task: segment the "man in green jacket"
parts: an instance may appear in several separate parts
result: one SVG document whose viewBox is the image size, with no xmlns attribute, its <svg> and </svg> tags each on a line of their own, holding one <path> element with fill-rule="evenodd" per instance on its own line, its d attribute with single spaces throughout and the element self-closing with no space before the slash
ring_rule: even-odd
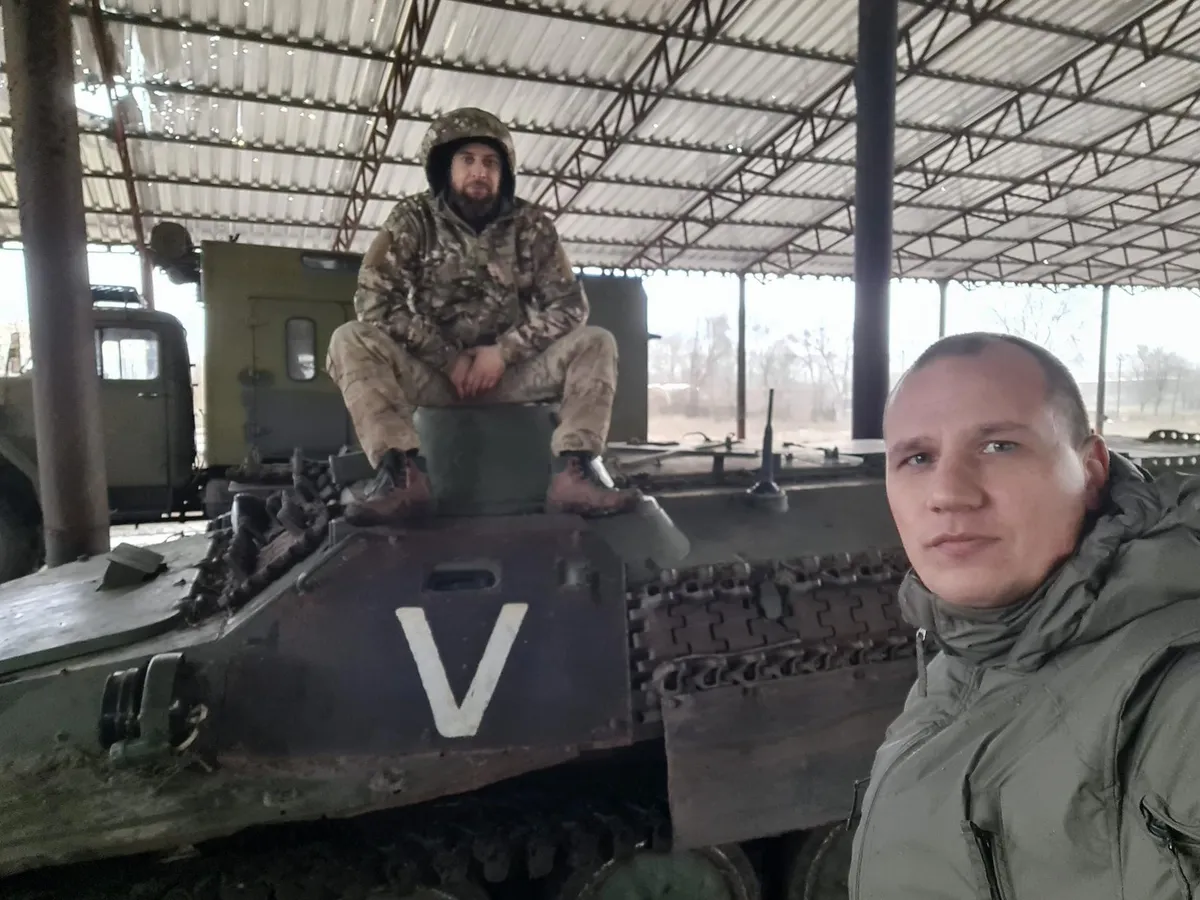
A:
<svg viewBox="0 0 1200 900">
<path fill-rule="evenodd" d="M 918 662 L 918 680 L 879 749 L 857 819 L 849 892 L 851 900 L 1178 900 L 1200 895 L 1200 479 L 1170 474 L 1151 480 L 1093 435 L 1078 387 L 1058 359 L 1033 344 L 1002 335 L 964 335 L 944 339 L 927 350 L 896 387 L 885 414 L 888 500 L 913 569 L 900 590 L 904 615 L 939 652 Z"/>
</svg>

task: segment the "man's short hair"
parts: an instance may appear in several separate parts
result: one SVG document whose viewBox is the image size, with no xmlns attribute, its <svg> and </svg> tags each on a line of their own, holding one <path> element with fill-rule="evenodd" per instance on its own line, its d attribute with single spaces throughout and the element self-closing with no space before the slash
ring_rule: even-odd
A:
<svg viewBox="0 0 1200 900">
<path fill-rule="evenodd" d="M 1045 378 L 1048 396 L 1067 426 L 1069 438 L 1073 446 L 1080 446 L 1091 436 L 1092 430 L 1085 402 L 1077 383 L 1065 365 L 1053 354 L 1041 346 L 1023 338 L 1003 333 L 975 332 L 948 336 L 940 339 L 926 349 L 915 361 L 896 386 L 896 392 L 907 376 L 927 366 L 938 359 L 978 355 L 989 346 L 1001 343 L 1011 344 L 1031 355 L 1039 365 Z"/>
</svg>

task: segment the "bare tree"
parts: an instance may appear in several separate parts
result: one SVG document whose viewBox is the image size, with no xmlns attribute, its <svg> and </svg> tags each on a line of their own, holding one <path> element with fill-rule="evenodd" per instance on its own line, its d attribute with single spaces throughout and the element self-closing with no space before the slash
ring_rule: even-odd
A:
<svg viewBox="0 0 1200 900">
<path fill-rule="evenodd" d="M 1005 301 L 1002 309 L 993 308 L 992 312 L 1003 331 L 1011 335 L 1024 338 L 1047 349 L 1068 365 L 1080 366 L 1084 363 L 1080 340 L 1080 319 L 1077 305 L 1081 298 L 1067 294 L 1024 288 L 1019 302 Z"/>
<path fill-rule="evenodd" d="M 840 354 L 825 327 L 821 326 L 814 331 L 805 329 L 800 339 L 801 361 L 813 386 L 812 403 L 812 417 L 814 421 L 837 421 L 846 404 L 848 395 L 851 355 L 850 340 L 846 340 Z"/>
<path fill-rule="evenodd" d="M 686 380 L 690 387 L 686 415 L 694 416 L 705 410 L 711 410 L 725 398 L 720 395 L 725 394 L 716 383 L 722 369 L 729 369 L 736 353 L 728 315 L 720 315 L 707 318 L 696 323 L 688 359 L 688 374 Z"/>
<path fill-rule="evenodd" d="M 1144 413 L 1147 403 L 1153 403 L 1153 414 L 1159 414 L 1168 390 L 1172 392 L 1172 413 L 1177 412 L 1179 391 L 1182 381 L 1193 372 L 1191 365 L 1183 357 L 1160 346 L 1138 345 L 1132 360 L 1133 377 L 1143 385 L 1139 391 L 1139 410 Z"/>
</svg>

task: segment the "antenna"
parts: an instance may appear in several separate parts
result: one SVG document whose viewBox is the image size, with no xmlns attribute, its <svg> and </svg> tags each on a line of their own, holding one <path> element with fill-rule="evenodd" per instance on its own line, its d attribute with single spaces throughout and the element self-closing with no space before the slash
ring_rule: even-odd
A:
<svg viewBox="0 0 1200 900">
<path fill-rule="evenodd" d="M 767 413 L 762 445 L 762 456 L 759 481 L 747 493 L 747 500 L 753 507 L 775 513 L 784 513 L 789 509 L 788 495 L 776 484 L 775 459 L 773 451 L 773 412 L 774 388 L 768 391 Z"/>
</svg>

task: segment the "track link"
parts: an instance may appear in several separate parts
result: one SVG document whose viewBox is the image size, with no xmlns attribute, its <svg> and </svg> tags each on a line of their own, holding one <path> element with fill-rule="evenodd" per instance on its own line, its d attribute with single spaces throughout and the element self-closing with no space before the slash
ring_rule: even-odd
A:
<svg viewBox="0 0 1200 900">
<path fill-rule="evenodd" d="M 504 787 L 398 811 L 375 814 L 354 820 L 261 828 L 205 845 L 204 849 L 166 859 L 146 856 L 72 865 L 15 876 L 2 885 L 5 900 L 262 900 L 357 900 L 377 896 L 402 898 L 420 888 L 528 883 L 531 898 L 554 876 L 594 868 L 609 859 L 626 857 L 639 848 L 666 852 L 670 847 L 669 817 L 664 796 L 659 790 L 622 798 L 604 797 L 571 798 L 569 789 L 512 790 Z"/>
<path fill-rule="evenodd" d="M 895 593 L 909 566 L 901 550 L 753 563 L 744 562 L 663 573 L 660 578 L 633 586 L 627 594 L 630 619 L 630 648 L 635 712 L 642 726 L 661 720 L 660 705 L 680 693 L 782 677 L 790 677 L 844 666 L 886 661 L 915 653 L 916 633 L 902 619 Z"/>
</svg>

